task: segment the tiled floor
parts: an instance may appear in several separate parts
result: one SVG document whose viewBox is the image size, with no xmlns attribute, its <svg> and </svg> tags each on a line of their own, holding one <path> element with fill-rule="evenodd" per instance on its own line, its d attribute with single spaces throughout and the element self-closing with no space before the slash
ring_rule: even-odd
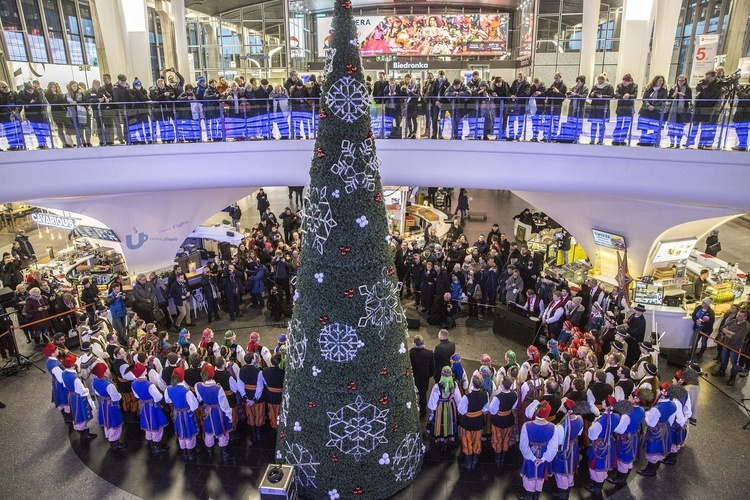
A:
<svg viewBox="0 0 750 500">
<path fill-rule="evenodd" d="M 126 499 L 135 497 L 181 499 L 258 498 L 257 486 L 267 463 L 273 456 L 273 436 L 268 433 L 262 443 L 248 447 L 243 434 L 231 447 L 237 458 L 234 465 L 222 466 L 217 455 L 211 462 L 204 456 L 197 465 L 184 465 L 172 433 L 167 434 L 170 448 L 162 458 L 149 459 L 142 434 L 137 427 L 127 427 L 124 437 L 130 448 L 118 454 L 110 453 L 99 429 L 92 429 L 101 435 L 88 446 L 81 446 L 77 433 L 68 430 L 49 403 L 49 375 L 33 369 L 0 380 L 0 400 L 9 405 L 0 412 L 0 497 L 16 499 L 49 498 L 63 494 L 86 498 Z M 699 403 L 699 426 L 691 427 L 687 446 L 674 467 L 662 466 L 655 480 L 632 474 L 626 487 L 618 491 L 607 483 L 605 496 L 617 499 L 741 499 L 747 497 L 744 476 L 750 453 L 750 430 L 741 430 L 749 417 L 736 402 L 750 396 L 746 379 L 739 379 L 736 386 L 728 387 L 711 376 L 701 381 L 702 390 Z M 411 486 L 395 497 L 402 499 L 494 499 L 514 498 L 519 489 L 519 454 L 514 454 L 503 472 L 495 470 L 490 449 L 485 449 L 479 469 L 469 472 L 457 467 L 457 447 L 444 453 L 429 445 L 422 471 Z M 482 353 L 487 352 L 497 361 L 508 348 L 521 354 L 526 347 L 493 333 L 490 319 L 482 321 L 462 315 L 451 335 L 471 370 Z M 527 204 L 507 192 L 472 192 L 472 207 L 494 213 L 486 223 L 468 222 L 466 228 L 471 240 L 497 221 L 504 230 L 511 227 L 510 218 Z M 270 343 L 284 329 L 257 310 L 248 309 L 241 321 L 213 323 L 216 331 L 232 327 L 244 343 L 252 329 L 260 332 L 265 343 Z M 421 317 L 423 326 L 417 332 L 424 335 L 428 349 L 437 343 L 435 328 L 426 326 L 424 314 L 417 311 L 406 301 L 408 317 Z M 741 239 L 746 231 L 745 222 L 739 221 L 721 232 L 723 246 L 729 253 L 733 247 L 734 233 Z M 272 207 L 278 214 L 288 202 L 285 189 L 269 189 Z M 588 480 L 586 469 L 582 467 L 571 499 L 592 497 L 582 487 Z M 257 219 L 252 196 L 249 207 L 244 201 L 243 227 Z M 40 353 L 34 353 L 21 337 L 21 351 L 32 354 L 32 361 L 43 367 Z M 663 378 L 670 378 L 674 371 L 662 357 L 660 367 Z M 548 482 L 543 499 L 551 497 L 553 482 Z M 200 332 L 206 323 L 202 315 L 195 330 Z M 706 359 L 703 370 L 710 370 L 714 364 Z"/>
</svg>

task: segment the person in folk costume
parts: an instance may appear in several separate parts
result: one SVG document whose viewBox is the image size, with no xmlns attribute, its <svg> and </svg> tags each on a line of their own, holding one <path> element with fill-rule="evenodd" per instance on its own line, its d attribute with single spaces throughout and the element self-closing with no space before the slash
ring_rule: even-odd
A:
<svg viewBox="0 0 750 500">
<path fill-rule="evenodd" d="M 121 434 L 124 421 L 119 402 L 122 397 L 115 386 L 110 380 L 108 367 L 104 362 L 99 362 L 92 367 L 91 371 L 94 376 L 92 383 L 93 391 L 96 397 L 98 410 L 98 424 L 103 427 L 104 435 L 110 444 L 110 450 L 115 451 L 122 450 L 128 446 L 120 441 Z"/>
<path fill-rule="evenodd" d="M 106 335 L 107 343 L 106 348 L 106 352 L 109 356 L 108 362 L 111 369 L 113 366 L 116 352 L 119 348 L 124 346 L 120 345 L 118 337 L 116 333 L 111 333 Z M 104 330 L 100 328 L 103 333 Z"/>
<path fill-rule="evenodd" d="M 539 398 L 539 402 L 545 401 L 551 406 L 551 412 L 547 420 L 556 424 L 564 417 L 564 412 L 561 412 L 563 406 L 562 404 L 562 400 L 558 393 L 559 389 L 558 383 L 555 380 L 549 379 L 544 382 L 544 394 Z M 526 410 L 526 417 L 529 419 L 533 418 L 532 404 Z"/>
<path fill-rule="evenodd" d="M 232 422 L 231 431 L 236 430 L 237 421 L 238 417 L 237 412 L 237 403 L 235 394 L 238 389 L 237 379 L 233 375 L 227 368 L 227 363 L 223 357 L 217 357 L 214 367 L 215 368 L 214 379 L 221 387 L 226 397 L 232 413 Z"/>
<path fill-rule="evenodd" d="M 635 394 L 632 400 L 619 400 L 613 406 L 613 411 L 620 416 L 620 421 L 613 431 L 615 435 L 615 448 L 617 469 L 616 476 L 607 480 L 611 483 L 620 486 L 626 484 L 634 463 L 639 458 L 641 441 L 641 427 L 646 415 L 645 411 L 640 405 L 642 401 L 653 401 L 653 392 L 645 389 Z"/>
<path fill-rule="evenodd" d="M 616 402 L 615 398 L 609 394 L 603 404 L 603 411 L 600 415 L 588 429 L 588 437 L 591 441 L 588 454 L 589 468 L 589 473 L 592 483 L 586 486 L 587 490 L 597 496 L 601 496 L 604 482 L 607 478 L 608 472 L 615 467 L 615 451 L 613 430 L 618 426 L 620 419 L 619 415 L 612 413 L 612 408 Z"/>
<path fill-rule="evenodd" d="M 246 411 L 247 423 L 250 427 L 252 441 L 258 443 L 261 441 L 261 430 L 266 421 L 266 405 L 263 399 L 261 357 L 257 352 L 248 352 L 245 356 L 245 364 L 240 370 L 239 378 L 240 382 L 239 387 L 239 392 L 244 398 L 246 406 Z M 258 392 L 258 386 L 262 388 Z"/>
<path fill-rule="evenodd" d="M 445 366 L 441 371 L 441 379 L 433 387 L 426 406 L 430 411 L 427 426 L 427 430 L 436 442 L 441 444 L 441 450 L 445 451 L 447 442 L 454 442 L 458 432 L 458 419 L 457 406 L 461 399 L 461 395 L 454 379 L 452 370 L 450 366 Z"/>
<path fill-rule="evenodd" d="M 202 382 L 196 383 L 195 390 L 198 401 L 203 403 L 203 421 L 204 443 L 210 455 L 213 456 L 213 447 L 217 438 L 222 454 L 222 462 L 227 464 L 232 458 L 228 450 L 229 434 L 232 424 L 232 411 L 225 393 L 222 388 L 214 379 L 215 371 L 213 366 L 207 364 L 201 369 Z"/>
<path fill-rule="evenodd" d="M 578 403 L 584 401 L 588 404 L 588 402 L 586 394 L 585 383 L 582 378 L 576 376 L 571 383 L 569 390 L 564 393 L 563 403 L 565 399 L 570 399 Z"/>
<path fill-rule="evenodd" d="M 146 366 L 148 380 L 152 383 L 162 392 L 166 389 L 167 385 L 163 379 L 162 376 L 163 367 L 159 359 L 154 355 L 152 350 L 146 349 L 151 352 L 144 352 L 137 354 L 134 359 L 138 362 Z M 153 346 L 147 342 L 148 346 L 151 347 Z"/>
<path fill-rule="evenodd" d="M 66 424 L 71 422 L 70 409 L 68 402 L 68 396 L 67 391 L 64 386 L 62 376 L 64 368 L 62 362 L 58 359 L 59 352 L 56 346 L 51 343 L 47 343 L 43 348 L 43 354 L 47 359 L 46 364 L 47 372 L 51 375 L 52 389 L 52 393 L 51 401 L 62 415 Z"/>
<path fill-rule="evenodd" d="M 112 365 L 112 370 L 113 376 L 116 386 L 122 397 L 121 406 L 126 422 L 136 422 L 139 409 L 137 400 L 132 391 L 132 383 L 136 378 L 132 371 L 129 357 L 124 347 L 118 347 L 114 352 L 114 359 Z"/>
<path fill-rule="evenodd" d="M 559 335 L 557 336 L 557 340 L 562 349 L 568 349 L 573 339 L 575 327 L 571 321 L 565 320 L 562 325 Z"/>
<path fill-rule="evenodd" d="M 260 345 L 260 335 L 256 332 L 251 332 L 247 348 L 247 353 L 258 353 L 260 357 L 261 361 L 261 368 L 265 368 L 270 366 L 272 353 L 270 351 L 267 347 Z"/>
<path fill-rule="evenodd" d="M 464 458 L 460 466 L 470 469 L 474 468 L 478 462 L 482 447 L 481 440 L 482 431 L 484 427 L 484 412 L 488 411 L 489 397 L 488 393 L 483 390 L 484 382 L 481 376 L 477 375 L 472 377 L 470 391 L 459 400 L 457 411 L 461 416 L 459 430 Z"/>
<path fill-rule="evenodd" d="M 504 376 L 501 381 L 499 391 L 491 401 L 488 410 L 492 425 L 492 446 L 495 453 L 495 462 L 499 469 L 502 469 L 507 452 L 510 446 L 516 442 L 512 440 L 516 419 L 514 412 L 518 404 L 518 395 L 512 391 L 513 381 L 509 376 Z"/>
<path fill-rule="evenodd" d="M 625 366 L 626 355 L 627 345 L 621 341 L 617 340 L 613 340 L 611 344 L 611 348 L 610 352 L 619 356 L 620 358 L 618 362 L 619 366 Z"/>
<path fill-rule="evenodd" d="M 498 389 L 492 377 L 492 373 L 489 366 L 484 365 L 479 368 L 479 374 L 483 381 L 482 390 L 487 393 L 488 401 L 489 402 L 493 396 L 497 393 Z M 486 441 L 490 439 L 492 434 L 492 426 L 489 413 L 485 411 L 484 418 L 484 426 L 481 440 Z"/>
<path fill-rule="evenodd" d="M 452 374 L 461 395 L 465 394 L 469 390 L 469 385 L 468 378 L 466 372 L 463 367 L 460 354 L 454 353 L 450 358 L 451 368 Z"/>
<path fill-rule="evenodd" d="M 274 354 L 280 353 L 282 349 L 282 347 L 286 346 L 287 342 L 287 337 L 285 334 L 281 334 L 278 338 L 278 340 L 277 344 L 274 349 Z"/>
<path fill-rule="evenodd" d="M 520 435 L 519 448 L 524 459 L 521 471 L 521 475 L 525 492 L 517 497 L 522 500 L 538 500 L 545 480 L 549 475 L 550 462 L 555 458 L 558 450 L 558 444 L 555 425 L 547 421 L 547 417 L 551 414 L 551 407 L 547 402 L 535 403 L 534 419 L 523 424 Z"/>
<path fill-rule="evenodd" d="M 174 369 L 179 367 L 184 369 L 184 363 L 182 359 L 178 357 L 177 353 L 171 352 L 165 357 L 165 364 L 161 372 L 161 379 L 165 386 L 171 385 L 171 380 L 172 374 Z"/>
<path fill-rule="evenodd" d="M 197 353 L 197 347 L 189 341 L 190 337 L 190 332 L 186 328 L 182 328 L 179 332 L 178 342 L 177 343 L 180 347 L 182 352 L 181 354 L 183 358 L 187 359 L 192 354 Z"/>
<path fill-rule="evenodd" d="M 186 462 L 190 463 L 195 461 L 195 450 L 197 438 L 199 431 L 194 413 L 199 406 L 198 400 L 185 381 L 185 372 L 183 368 L 174 368 L 171 372 L 169 385 L 164 393 L 164 398 L 166 402 L 172 405 L 173 411 L 174 431 Z"/>
<path fill-rule="evenodd" d="M 497 384 L 496 379 L 497 381 L 498 371 L 492 365 L 492 360 L 489 354 L 483 354 L 480 359 L 480 367 L 474 371 L 472 375 L 481 375 L 480 372 L 481 366 L 487 366 L 490 372 L 490 376 L 493 381 Z"/>
<path fill-rule="evenodd" d="M 268 413 L 268 418 L 273 429 L 277 429 L 279 411 L 282 397 L 285 371 L 279 367 L 282 361 L 282 356 L 279 352 L 272 356 L 271 362 L 271 366 L 262 371 L 262 378 L 258 377 L 258 387 L 256 390 L 257 397 L 259 390 L 266 404 Z"/>
<path fill-rule="evenodd" d="M 76 363 L 77 359 L 75 355 L 67 353 L 62 362 L 64 369 L 62 373 L 62 384 L 67 392 L 68 404 L 70 411 L 73 427 L 80 435 L 81 443 L 87 443 L 98 436 L 92 433 L 88 429 L 88 423 L 93 417 L 92 411 L 93 407 L 90 401 L 89 394 L 89 389 L 85 387 L 76 370 Z"/>
<path fill-rule="evenodd" d="M 163 436 L 164 428 L 169 424 L 168 420 L 161 407 L 161 403 L 163 395 L 156 385 L 150 382 L 147 377 L 147 369 L 145 365 L 141 363 L 135 363 L 132 369 L 132 374 L 137 378 L 132 383 L 132 392 L 139 401 L 140 411 L 140 427 L 145 433 L 145 437 L 149 444 L 149 450 L 152 455 L 157 455 L 164 452 L 169 448 L 161 443 Z"/>
<path fill-rule="evenodd" d="M 640 382 L 643 378 L 647 376 L 646 369 L 646 365 L 650 363 L 655 364 L 654 353 L 655 349 L 649 341 L 639 342 L 640 353 L 641 353 L 640 357 L 631 369 L 631 378 L 633 378 L 636 383 Z"/>
<path fill-rule="evenodd" d="M 678 452 L 685 446 L 688 434 L 688 419 L 692 417 L 692 406 L 689 394 L 685 388 L 679 383 L 678 379 L 675 379 L 668 391 L 667 397 L 674 402 L 679 408 L 683 415 L 682 424 L 676 418 L 670 427 L 671 441 L 670 453 L 664 458 L 662 462 L 667 465 L 672 465 L 676 464 Z"/>
<path fill-rule="evenodd" d="M 206 328 L 203 332 L 200 347 L 206 349 L 207 353 L 206 361 L 210 364 L 214 363 L 215 359 L 219 357 L 220 346 L 214 341 L 214 332 L 210 328 Z"/>
<path fill-rule="evenodd" d="M 563 387 L 564 381 L 562 363 L 552 360 L 549 364 L 549 371 L 550 373 L 548 379 L 554 381 L 557 385 L 555 394 L 561 397 L 563 396 Z"/>
<path fill-rule="evenodd" d="M 229 349 L 229 355 L 228 359 L 237 360 L 241 360 L 244 362 L 245 351 L 236 341 L 236 335 L 233 331 L 229 330 L 225 333 L 224 346 Z"/>
<path fill-rule="evenodd" d="M 548 351 L 547 356 L 552 360 L 560 361 L 560 354 L 558 341 L 554 339 L 550 339 L 547 343 Z"/>
<path fill-rule="evenodd" d="M 519 377 L 522 382 L 525 382 L 528 378 L 530 369 L 533 364 L 541 364 L 541 354 L 536 346 L 532 345 L 527 348 L 527 360 L 521 366 L 519 373 Z"/>
<path fill-rule="evenodd" d="M 102 361 L 109 363 L 110 357 L 107 351 L 107 343 L 101 327 L 95 327 L 89 331 L 89 340 L 91 347 L 91 352 Z"/>
<path fill-rule="evenodd" d="M 608 397 L 612 395 L 614 391 L 611 385 L 606 382 L 607 375 L 606 372 L 600 370 L 595 372 L 593 383 L 589 385 L 586 393 L 589 404 L 596 407 L 597 409 L 601 411 Z"/>
<path fill-rule="evenodd" d="M 561 422 L 555 427 L 556 438 L 559 448 L 551 465 L 551 472 L 555 478 L 557 490 L 552 499 L 567 500 L 574 483 L 574 477 L 577 472 L 580 459 L 579 437 L 582 433 L 584 427 L 581 415 L 587 413 L 591 410 L 586 403 L 579 404 L 568 398 L 564 405 L 565 415 Z"/>
<path fill-rule="evenodd" d="M 568 370 L 569 372 L 566 376 L 563 382 L 563 394 L 566 395 L 571 390 L 573 382 L 575 379 L 579 378 L 583 381 L 581 377 L 583 370 L 585 370 L 585 362 L 577 358 L 571 358 L 568 364 Z M 568 354 L 572 356 L 572 353 L 568 353 Z M 585 394 L 585 388 L 584 391 Z"/>
<path fill-rule="evenodd" d="M 534 363 L 529 371 L 530 378 L 520 387 L 520 392 L 519 396 L 520 400 L 519 417 L 520 425 L 531 419 L 527 410 L 532 403 L 539 400 L 543 396 L 544 390 L 544 381 L 540 377 L 540 373 L 541 369 L 539 364 Z"/>
<path fill-rule="evenodd" d="M 235 429 L 238 422 L 246 420 L 246 406 L 244 396 L 239 389 L 242 384 L 239 378 L 241 363 L 244 364 L 246 354 L 243 348 L 231 351 L 224 346 L 221 347 L 220 352 L 221 357 L 225 360 L 226 370 L 231 376 L 233 380 L 233 389 L 234 393 L 230 401 L 230 405 L 236 413 L 233 418 L 233 430 Z M 239 351 L 242 355 L 244 359 L 240 360 L 235 357 Z"/>
<path fill-rule="evenodd" d="M 507 376 L 510 369 L 513 366 L 520 368 L 516 360 L 516 356 L 515 351 L 509 350 L 504 354 L 505 365 L 499 369 L 499 377 Z"/>
<path fill-rule="evenodd" d="M 658 376 L 658 369 L 655 364 L 651 363 L 647 363 L 645 366 L 645 370 L 647 375 L 639 381 L 636 385 L 637 388 L 649 389 L 655 391 L 659 389 L 660 383 Z"/>
<path fill-rule="evenodd" d="M 116 333 L 115 332 L 114 328 L 109 318 L 109 308 L 105 306 L 101 306 L 97 311 L 97 317 L 95 322 L 95 326 L 98 326 L 102 331 L 103 335 L 107 336 L 112 333 Z"/>
<path fill-rule="evenodd" d="M 683 426 L 684 422 L 681 406 L 668 398 L 670 384 L 665 382 L 659 388 L 658 395 L 652 407 L 646 413 L 645 420 L 647 427 L 644 437 L 644 449 L 646 456 L 647 464 L 646 468 L 639 470 L 638 474 L 647 477 L 654 477 L 663 459 L 670 453 L 672 445 L 670 427 L 675 422 Z"/>
<path fill-rule="evenodd" d="M 619 379 L 617 374 L 621 365 L 623 358 L 619 353 L 615 352 L 606 356 L 605 363 L 602 368 L 606 375 L 606 383 L 610 385 L 614 390 L 615 382 Z"/>
<path fill-rule="evenodd" d="M 561 291 L 553 291 L 552 301 L 544 310 L 540 318 L 541 319 L 540 328 L 547 328 L 548 338 L 558 338 L 562 329 L 563 322 L 565 321 L 565 304 L 566 302 Z"/>
<path fill-rule="evenodd" d="M 529 288 L 526 292 L 526 300 L 523 308 L 527 310 L 532 316 L 539 317 L 543 314 L 545 307 L 544 301 L 537 295 L 533 289 Z"/>
<path fill-rule="evenodd" d="M 615 382 L 613 395 L 617 401 L 627 400 L 633 393 L 635 389 L 635 384 L 633 380 L 629 378 L 630 370 L 623 366 L 619 366 L 617 373 L 617 381 Z"/>
<path fill-rule="evenodd" d="M 700 392 L 699 379 L 702 374 L 702 371 L 699 365 L 693 363 L 676 373 L 676 378 L 680 384 L 684 386 L 690 397 L 690 412 L 691 416 L 688 418 L 688 422 L 692 425 L 697 425 L 697 417 L 698 399 Z"/>
</svg>

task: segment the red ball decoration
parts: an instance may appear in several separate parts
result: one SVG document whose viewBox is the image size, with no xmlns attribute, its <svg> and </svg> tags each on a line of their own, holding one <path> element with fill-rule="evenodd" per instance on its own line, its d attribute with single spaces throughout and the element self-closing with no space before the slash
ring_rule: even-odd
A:
<svg viewBox="0 0 750 500">
<path fill-rule="evenodd" d="M 388 270 L 388 274 L 391 275 L 395 274 L 394 273 L 394 269 L 393 266 L 389 266 Z"/>
<path fill-rule="evenodd" d="M 404 376 L 407 377 L 409 376 L 409 372 L 408 370 L 404 372 Z"/>
<path fill-rule="evenodd" d="M 397 424 L 393 426 L 392 431 L 393 433 L 398 432 L 399 428 L 399 425 Z"/>
<path fill-rule="evenodd" d="M 388 396 L 384 396 L 380 398 L 379 397 L 379 401 L 381 405 L 387 405 L 388 403 Z"/>
<path fill-rule="evenodd" d="M 354 488 L 353 493 L 355 495 L 362 495 L 363 493 L 363 489 L 359 486 L 358 486 Z"/>
<path fill-rule="evenodd" d="M 325 157 L 325 154 L 322 148 L 318 148 L 317 151 L 317 156 L 318 158 L 322 158 Z"/>
<path fill-rule="evenodd" d="M 352 288 L 353 289 L 344 290 L 343 294 L 344 294 L 345 297 L 352 298 L 354 297 L 354 289 Z"/>
<path fill-rule="evenodd" d="M 387 367 L 385 367 L 380 371 L 380 375 L 385 376 L 387 375 Z"/>
<path fill-rule="evenodd" d="M 328 323 L 329 317 L 326 315 L 319 317 L 319 319 L 320 323 L 324 326 Z"/>
<path fill-rule="evenodd" d="M 308 401 L 308 408 L 312 409 L 317 407 L 317 405 L 312 401 Z"/>
<path fill-rule="evenodd" d="M 351 9 L 351 1 L 349 0 L 345 0 L 341 2 L 341 6 L 346 9 Z"/>
<path fill-rule="evenodd" d="M 279 433 L 279 438 L 283 438 L 282 439 L 285 437 L 285 433 L 283 431 Z"/>
<path fill-rule="evenodd" d="M 350 390 L 355 391 L 357 388 L 356 382 L 352 381 L 347 384 L 347 389 Z"/>
<path fill-rule="evenodd" d="M 324 109 L 321 109 L 320 114 L 319 112 L 319 117 L 320 119 L 324 119 L 327 118 L 327 114 Z"/>
<path fill-rule="evenodd" d="M 339 247 L 341 256 L 346 256 L 351 250 L 351 248 L 346 246 L 341 246 Z"/>
<path fill-rule="evenodd" d="M 347 66 L 346 64 L 347 74 L 349 74 L 350 75 L 357 71 L 357 67 L 350 64 L 348 64 Z"/>
<path fill-rule="evenodd" d="M 368 137 L 369 139 L 373 139 L 374 137 L 373 131 L 371 130 L 369 130 L 368 133 Z"/>
<path fill-rule="evenodd" d="M 337 463 L 339 460 L 338 456 L 337 455 L 333 455 L 331 459 L 331 460 L 333 463 Z"/>
<path fill-rule="evenodd" d="M 377 193 L 375 196 L 375 201 L 379 203 L 383 201 L 382 195 L 381 193 Z"/>
</svg>

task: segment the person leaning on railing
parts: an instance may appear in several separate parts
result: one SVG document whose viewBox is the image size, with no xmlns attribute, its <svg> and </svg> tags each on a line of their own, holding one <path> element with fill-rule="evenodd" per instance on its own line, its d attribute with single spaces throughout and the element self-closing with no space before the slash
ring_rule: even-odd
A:
<svg viewBox="0 0 750 500">
<path fill-rule="evenodd" d="M 37 89 L 29 82 L 24 82 L 24 90 L 19 93 L 17 99 L 17 104 L 23 108 L 25 119 L 31 123 L 33 131 L 38 143 L 38 149 L 44 149 L 51 146 L 50 142 L 51 136 L 50 134 L 49 123 L 46 116 L 46 101 L 41 91 Z"/>
<path fill-rule="evenodd" d="M 561 73 L 557 72 L 554 75 L 553 82 L 547 89 L 545 93 L 545 101 L 544 112 L 546 123 L 544 129 L 544 140 L 548 141 L 557 136 L 559 132 L 560 117 L 564 100 L 568 89 L 563 80 Z"/>
<path fill-rule="evenodd" d="M 669 91 L 668 98 L 669 100 L 667 120 L 668 134 L 670 141 L 670 148 L 674 147 L 679 148 L 684 132 L 685 124 L 689 123 L 690 119 L 690 112 L 692 105 L 692 90 L 688 84 L 687 78 L 684 74 L 678 76 L 674 85 Z"/>
<path fill-rule="evenodd" d="M 657 75 L 651 81 L 644 90 L 642 103 L 639 112 L 638 127 L 641 131 L 641 135 L 638 143 L 639 146 L 655 146 L 659 136 L 659 132 L 663 118 L 662 111 L 667 95 L 667 91 L 665 87 L 665 80 L 663 76 Z"/>
<path fill-rule="evenodd" d="M 716 76 L 716 71 L 711 70 L 706 73 L 704 79 L 696 85 L 693 124 L 691 128 L 686 147 L 690 148 L 695 144 L 695 140 L 700 128 L 700 136 L 698 144 L 698 149 L 712 149 L 716 131 L 716 125 L 718 120 L 719 110 L 721 105 L 722 87 Z"/>
<path fill-rule="evenodd" d="M 750 129 L 750 85 L 745 85 L 738 88 L 736 94 L 737 99 L 735 112 L 733 118 L 733 126 L 737 135 L 737 144 L 731 149 L 735 151 L 748 151 L 748 137 Z"/>
<path fill-rule="evenodd" d="M 50 82 L 47 86 L 47 90 L 44 95 L 51 108 L 51 118 L 56 127 L 59 138 L 63 147 L 69 148 L 73 146 L 69 143 L 69 139 L 67 133 L 68 124 L 66 122 L 67 116 L 67 101 L 65 95 L 57 82 Z"/>
<path fill-rule="evenodd" d="M 616 86 L 614 97 L 617 101 L 616 114 L 616 125 L 613 134 L 613 138 L 612 145 L 622 146 L 626 145 L 626 141 L 631 128 L 634 111 L 634 101 L 638 96 L 638 85 L 632 81 L 632 77 L 629 72 L 622 76 L 622 82 Z"/>
<path fill-rule="evenodd" d="M 597 79 L 589 94 L 591 99 L 589 111 L 589 120 L 591 124 L 590 144 L 595 144 L 602 145 L 604 137 L 606 125 L 609 121 L 610 113 L 610 105 L 609 101 L 614 95 L 614 89 L 608 81 L 605 74 L 600 74 Z"/>
</svg>

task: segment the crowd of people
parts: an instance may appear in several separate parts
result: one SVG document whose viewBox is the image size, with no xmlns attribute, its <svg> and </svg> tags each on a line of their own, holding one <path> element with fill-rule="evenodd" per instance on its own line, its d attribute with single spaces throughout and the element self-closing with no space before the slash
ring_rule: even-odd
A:
<svg viewBox="0 0 750 500">
<path fill-rule="evenodd" d="M 580 142 L 585 122 L 590 125 L 590 144 L 603 144 L 606 126 L 613 120 L 612 144 L 654 146 L 669 138 L 669 147 L 723 148 L 717 141 L 717 127 L 731 125 L 737 134 L 733 150 L 746 151 L 750 121 L 750 86 L 740 86 L 736 75 L 726 75 L 722 66 L 705 74 L 705 78 L 692 89 L 685 75 L 679 75 L 671 86 L 663 76 L 655 76 L 641 92 L 629 73 L 623 75 L 620 83 L 610 83 L 608 76 L 600 73 L 590 85 L 582 74 L 569 87 L 558 72 L 546 85 L 538 76 L 530 80 L 522 71 L 509 83 L 499 75 L 484 81 L 477 70 L 466 82 L 463 77 L 450 81 L 443 70 L 427 73 L 423 83 L 408 74 L 399 79 L 380 72 L 374 82 L 367 76 L 368 91 L 381 117 L 388 117 L 388 127 L 380 127 L 380 135 L 395 138 L 463 138 L 463 118 L 477 118 L 471 136 L 480 139 Z M 92 146 L 92 136 L 99 136 L 98 145 L 235 140 L 313 136 L 324 78 L 314 74 L 306 83 L 295 70 L 283 84 L 270 84 L 267 79 L 236 77 L 232 80 L 201 77 L 189 84 L 180 73 L 169 67 L 153 85 L 120 73 L 114 81 L 108 73 L 93 81 L 91 88 L 74 80 L 63 86 L 51 81 L 44 90 L 38 81 L 26 82 L 18 93 L 0 80 L 0 124 L 10 149 L 27 148 L 19 119 L 29 122 L 39 149 L 54 147 L 53 129 L 62 147 Z M 285 133 L 275 130 L 270 120 L 257 120 L 258 116 L 282 114 Z M 292 112 L 303 112 L 307 117 L 299 122 L 288 120 Z M 567 117 L 561 118 L 567 100 Z M 733 109 L 733 113 L 724 115 L 724 109 Z"/>
<path fill-rule="evenodd" d="M 494 365 L 488 353 L 483 355 L 478 369 L 469 375 L 446 330 L 441 330 L 434 353 L 425 348 L 422 336 L 416 336 L 410 353 L 423 416 L 428 412 L 427 429 L 435 442 L 445 451 L 449 443 L 459 441 L 462 451 L 461 466 L 470 469 L 476 468 L 485 443 L 493 450 L 497 467 L 503 470 L 510 448 L 517 444 L 523 459 L 521 470 L 524 491 L 517 496 L 523 500 L 537 499 L 547 478 L 554 476 L 556 484 L 554 499 L 568 499 L 579 469 L 587 466 L 590 479 L 587 490 L 600 497 L 605 480 L 622 487 L 641 454 L 645 455 L 647 465 L 637 473 L 654 477 L 661 463 L 675 465 L 679 451 L 685 446 L 689 424 L 697 425 L 700 366 L 692 365 L 679 371 L 671 382 L 659 381 L 654 348 L 649 341 L 638 342 L 635 364 L 626 366 L 627 343 L 622 340 L 612 342 L 610 351 L 603 353 L 590 336 L 575 352 L 560 353 L 553 340 L 548 343 L 548 352 L 543 356 L 536 346 L 530 345 L 520 365 L 513 351 L 507 351 L 502 362 Z M 427 391 L 431 377 L 436 382 L 427 396 Z"/>
</svg>

